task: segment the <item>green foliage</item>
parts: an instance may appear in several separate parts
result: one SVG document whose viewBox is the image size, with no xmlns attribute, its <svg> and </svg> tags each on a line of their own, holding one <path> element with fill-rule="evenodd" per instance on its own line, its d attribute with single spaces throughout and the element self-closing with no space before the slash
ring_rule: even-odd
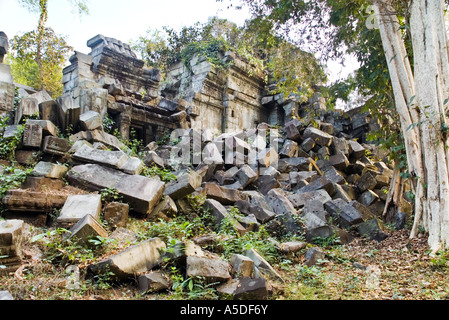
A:
<svg viewBox="0 0 449 320">
<path fill-rule="evenodd" d="M 225 69 L 231 65 L 231 63 L 224 60 L 224 54 L 229 48 L 229 44 L 223 39 L 215 39 L 208 41 L 194 42 L 187 44 L 181 53 L 181 58 L 186 67 L 190 68 L 190 62 L 196 54 L 203 57 L 210 63 L 219 69 Z"/>
<path fill-rule="evenodd" d="M 26 180 L 26 178 L 31 172 L 33 168 L 24 169 L 20 169 L 13 166 L 8 167 L 4 167 L 2 171 L 0 169 L 0 198 L 2 198 L 8 190 L 20 187 L 22 183 Z"/>
<path fill-rule="evenodd" d="M 55 98 L 62 94 L 62 71 L 69 54 L 72 49 L 67 43 L 64 37 L 58 35 L 50 28 L 46 28 L 40 33 L 37 29 L 23 34 L 14 36 L 11 40 L 11 54 L 8 61 L 11 63 L 11 68 L 15 81 L 28 86 L 38 89 L 45 89 Z"/>
<path fill-rule="evenodd" d="M 119 194 L 118 190 L 112 187 L 108 187 L 100 190 L 101 200 L 103 203 L 114 202 L 122 202 L 123 200 L 123 196 Z"/>
<path fill-rule="evenodd" d="M 141 175 L 148 177 L 153 177 L 158 176 L 164 182 L 169 182 L 177 179 L 177 176 L 170 171 L 166 169 L 161 168 L 155 165 L 150 167 L 144 166 L 142 170 Z"/>
<path fill-rule="evenodd" d="M 16 128 L 14 136 L 7 138 L 2 138 L 0 141 L 0 158 L 5 160 L 14 161 L 15 159 L 15 150 L 20 143 L 22 142 L 23 134 L 25 127 L 24 125 L 20 125 Z M 0 133 L 3 133 L 8 125 L 8 117 L 0 117 Z"/>
</svg>

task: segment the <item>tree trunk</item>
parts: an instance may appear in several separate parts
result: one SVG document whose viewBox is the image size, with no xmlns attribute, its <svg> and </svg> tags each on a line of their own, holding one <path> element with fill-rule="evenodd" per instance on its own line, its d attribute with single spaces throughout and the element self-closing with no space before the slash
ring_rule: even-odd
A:
<svg viewBox="0 0 449 320">
<path fill-rule="evenodd" d="M 446 109 L 443 102 L 449 97 L 448 91 L 449 79 L 448 50 L 443 17 L 443 0 L 413 0 L 411 7 L 410 30 L 412 36 L 414 60 L 414 75 L 410 65 L 397 18 L 387 0 L 376 0 L 374 4 L 380 32 L 394 92 L 396 108 L 400 117 L 402 131 L 404 136 L 409 170 L 414 180 L 413 189 L 415 196 L 415 219 L 410 237 L 415 237 L 420 223 L 429 234 L 428 244 L 433 252 L 449 244 L 449 188 L 447 134 L 441 130 L 446 126 Z"/>
<path fill-rule="evenodd" d="M 48 18 L 47 4 L 48 0 L 40 0 L 39 3 L 40 12 L 40 16 L 37 31 L 38 31 L 37 38 L 37 44 L 36 61 L 38 65 L 39 69 L 39 89 L 44 89 L 44 74 L 43 69 L 42 54 L 45 29 L 45 24 Z"/>
</svg>

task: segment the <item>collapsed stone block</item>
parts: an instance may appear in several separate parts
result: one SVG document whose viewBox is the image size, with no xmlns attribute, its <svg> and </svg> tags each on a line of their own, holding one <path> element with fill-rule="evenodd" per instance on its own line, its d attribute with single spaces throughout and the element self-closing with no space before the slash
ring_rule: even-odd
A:
<svg viewBox="0 0 449 320">
<path fill-rule="evenodd" d="M 151 271 L 151 272 L 140 275 L 137 280 L 137 286 L 139 293 L 157 292 L 169 289 L 171 285 L 169 280 L 167 278 L 162 272 L 158 271 Z"/>
<path fill-rule="evenodd" d="M 231 277 L 229 273 L 229 267 L 227 262 L 223 260 L 204 257 L 192 256 L 187 256 L 186 263 L 186 277 L 202 277 L 207 283 L 222 282 L 229 280 Z"/>
<path fill-rule="evenodd" d="M 269 293 L 268 284 L 267 280 L 264 278 L 256 278 L 246 277 L 241 279 L 233 279 L 227 282 L 222 284 L 217 287 L 217 292 L 222 295 L 230 296 L 234 299 L 259 300 L 263 300 L 266 299 Z"/>
<path fill-rule="evenodd" d="M 23 135 L 23 146 L 27 148 L 35 148 L 39 149 L 41 147 L 43 134 L 43 129 L 40 125 L 36 124 L 26 123 Z"/>
<path fill-rule="evenodd" d="M 247 231 L 239 222 L 232 217 L 224 206 L 219 202 L 213 199 L 207 199 L 204 204 L 204 208 L 209 209 L 211 213 L 214 217 L 218 225 L 225 219 L 228 219 L 232 224 L 238 233 L 241 235 L 245 234 Z"/>
<path fill-rule="evenodd" d="M 177 178 L 177 179 L 166 184 L 164 195 L 170 196 L 174 200 L 181 199 L 194 192 L 198 188 L 200 187 L 202 182 L 202 178 L 199 174 L 194 171 L 190 171 L 189 173 L 186 173 Z"/>
<path fill-rule="evenodd" d="M 237 172 L 234 176 L 241 185 L 243 189 L 244 188 L 246 187 L 250 184 L 255 181 L 257 177 L 257 173 L 248 165 L 243 165 Z"/>
<path fill-rule="evenodd" d="M 71 147 L 69 141 L 65 139 L 52 136 L 46 136 L 44 140 L 43 148 L 43 152 L 50 154 L 59 156 L 63 156 L 69 151 Z"/>
<path fill-rule="evenodd" d="M 6 220 L 4 221 L 0 221 L 0 256 L 8 256 L 4 258 L 22 257 L 21 249 L 22 245 L 22 238 L 24 223 L 24 221 L 20 220 Z M 2 262 L 2 258 L 0 258 L 0 265 Z"/>
<path fill-rule="evenodd" d="M 31 173 L 31 176 L 38 177 L 42 177 L 58 179 L 62 179 L 68 170 L 66 166 L 55 164 L 48 162 L 40 161 L 40 162 L 36 164 L 36 165 Z"/>
<path fill-rule="evenodd" d="M 238 254 L 233 254 L 230 259 L 230 263 L 233 269 L 238 277 L 252 277 L 254 273 L 254 261 L 252 260 L 248 257 Z"/>
<path fill-rule="evenodd" d="M 81 129 L 84 130 L 94 130 L 102 127 L 103 123 L 101 115 L 97 112 L 90 110 L 80 115 L 79 124 Z"/>
<path fill-rule="evenodd" d="M 318 145 L 323 147 L 327 147 L 331 145 L 333 138 L 331 135 L 316 128 L 309 126 L 310 127 L 306 128 L 303 134 L 303 138 L 305 139 L 310 138 Z"/>
<path fill-rule="evenodd" d="M 340 227 L 344 228 L 348 228 L 353 225 L 356 225 L 363 222 L 362 216 L 359 211 L 358 211 L 352 206 L 347 203 L 343 200 L 339 199 L 335 199 L 324 203 L 326 211 L 330 214 L 333 219 Z"/>
<path fill-rule="evenodd" d="M 160 263 L 161 252 L 166 248 L 165 242 L 158 238 L 152 238 L 132 246 L 106 259 L 94 264 L 88 265 L 88 270 L 90 273 L 97 274 L 111 273 L 113 274 L 112 278 L 118 280 L 127 280 L 136 276 L 136 274 L 149 271 Z"/>
<path fill-rule="evenodd" d="M 207 197 L 215 200 L 219 202 L 224 205 L 233 205 L 236 201 L 241 200 L 246 200 L 247 196 L 239 190 L 234 190 L 225 188 L 211 182 L 206 182 L 203 187 L 206 191 Z"/>
<path fill-rule="evenodd" d="M 73 226 L 70 230 L 69 238 L 73 239 L 81 245 L 85 246 L 90 244 L 89 241 L 91 239 L 99 236 L 103 238 L 107 238 L 108 234 L 99 221 L 95 217 L 90 214 L 87 214 L 77 222 Z"/>
<path fill-rule="evenodd" d="M 254 249 L 252 248 L 247 250 L 244 254 L 246 256 L 251 259 L 254 263 L 255 269 L 255 275 L 257 278 L 261 276 L 265 276 L 279 280 L 284 281 L 281 275 Z"/>
<path fill-rule="evenodd" d="M 109 202 L 104 208 L 104 219 L 108 225 L 114 228 L 126 227 L 128 221 L 129 209 L 129 205 L 125 203 L 115 202 Z"/>
<path fill-rule="evenodd" d="M 68 197 L 64 205 L 61 210 L 60 215 L 56 220 L 56 223 L 60 226 L 66 228 L 70 228 L 85 216 L 89 214 L 90 215 L 97 219 L 99 218 L 101 210 L 101 195 L 95 194 L 88 194 L 86 195 L 73 195 Z"/>
</svg>

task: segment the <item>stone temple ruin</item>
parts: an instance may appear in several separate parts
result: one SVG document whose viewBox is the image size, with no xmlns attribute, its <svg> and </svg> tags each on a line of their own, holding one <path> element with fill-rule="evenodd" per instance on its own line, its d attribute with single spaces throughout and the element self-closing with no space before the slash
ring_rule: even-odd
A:
<svg viewBox="0 0 449 320">
<path fill-rule="evenodd" d="M 79 116 L 89 110 L 98 112 L 104 120 L 107 114 L 113 120 L 123 139 L 128 139 L 131 130 L 146 144 L 161 139 L 166 133 L 178 128 L 199 130 L 208 129 L 215 133 L 235 131 L 256 128 L 259 123 L 282 126 L 296 115 L 305 116 L 312 110 L 316 116 L 332 124 L 342 132 L 349 134 L 357 132 L 356 138 L 364 138 L 364 133 L 373 128 L 369 122 L 369 115 L 352 112 L 352 117 L 338 112 L 326 112 L 323 101 L 318 96 L 305 104 L 300 104 L 290 97 L 286 99 L 282 94 L 272 95 L 267 93 L 264 74 L 256 72 L 252 66 L 233 52 L 226 52 L 224 59 L 230 63 L 230 67 L 225 70 L 220 70 L 200 56 L 196 56 L 186 65 L 182 61 L 170 67 L 162 84 L 159 70 L 145 67 L 144 62 L 139 60 L 128 44 L 112 38 L 98 35 L 86 42 L 92 52 L 85 54 L 77 51 L 69 60 L 71 64 L 63 70 L 63 95 L 53 102 L 48 96 L 37 98 L 27 96 L 30 91 L 21 90 L 25 95 L 22 103 L 15 112 L 15 124 L 19 123 L 22 116 L 26 116 L 39 112 L 41 119 L 50 120 L 63 131 L 69 128 L 75 131 Z M 7 114 L 14 109 L 14 84 L 8 64 L 0 63 L 0 114 Z M 4 55 L 8 48 L 6 34 L 0 36 L 0 54 Z"/>
<path fill-rule="evenodd" d="M 5 210 L 6 223 L 0 222 L 0 258 L 5 252 L 9 257 L 0 261 L 6 268 L 5 272 L 15 271 L 21 263 L 20 246 L 24 219 L 38 226 L 47 226 L 50 211 L 57 208 L 61 212 L 54 223 L 71 231 L 72 235 L 85 240 L 90 236 L 112 237 L 99 222 L 101 211 L 112 229 L 126 227 L 129 211 L 150 219 L 169 219 L 175 214 L 188 212 L 187 196 L 195 193 L 206 198 L 204 205 L 218 221 L 229 218 L 240 236 L 263 224 L 275 235 L 280 229 L 293 234 L 304 234 L 307 242 L 319 237 L 326 238 L 337 232 L 343 242 L 349 242 L 354 234 L 381 241 L 387 236 L 378 222 L 382 217 L 392 173 L 384 161 L 386 155 L 372 146 L 364 144 L 366 133 L 379 125 L 371 117 L 356 110 L 345 112 L 327 111 L 322 98 L 318 94 L 304 104 L 291 97 L 268 93 L 263 73 L 257 73 L 250 64 L 232 52 L 226 52 L 224 59 L 232 64 L 226 69 L 219 69 L 201 57 L 195 55 L 188 64 L 180 62 L 170 67 L 163 82 L 159 70 L 146 67 L 143 61 L 138 59 L 127 44 L 98 34 L 87 42 L 90 53 L 75 52 L 63 73 L 63 94 L 55 100 L 44 90 L 39 92 L 14 83 L 9 66 L 2 62 L 8 48 L 6 35 L 0 32 L 0 116 L 10 115 L 10 122 L 2 134 L 4 140 L 13 137 L 19 124 L 25 124 L 22 141 L 15 151 L 15 160 L 22 165 L 33 164 L 34 168 L 20 188 L 8 190 L 1 200 Z M 201 276 L 213 282 L 221 282 L 223 293 L 265 298 L 268 292 L 264 274 L 279 280 L 279 274 L 253 249 L 234 255 L 230 262 L 240 274 L 229 275 L 228 263 L 201 249 L 201 241 L 186 243 L 184 249 L 174 247 L 178 260 L 183 256 L 188 276 Z M 167 246 L 159 238 L 153 238 L 135 245 L 88 268 L 92 273 L 100 273 L 110 266 L 121 280 L 139 277 L 139 286 L 147 290 L 156 272 L 148 273 L 161 262 L 159 250 Z M 200 151 L 209 156 L 191 165 L 179 168 L 171 165 L 166 151 L 177 147 L 159 142 L 176 129 L 182 129 L 189 134 L 201 132 Z M 176 179 L 165 183 L 161 178 L 141 175 L 143 165 L 174 169 Z M 140 138 L 145 147 L 143 160 L 126 153 L 122 142 L 130 138 Z M 124 203 L 103 203 L 97 192 L 112 187 L 123 197 Z M 281 252 L 303 249 L 306 244 L 294 241 L 278 245 Z M 258 132 L 275 131 L 282 127 L 282 135 L 269 138 L 249 135 L 251 129 Z M 122 139 L 104 131 L 103 122 L 111 118 Z M 325 254 L 309 249 L 306 259 L 309 266 Z M 231 218 L 228 211 L 230 206 L 236 207 L 245 217 Z M 256 163 L 237 162 L 249 158 L 253 150 L 257 151 Z M 16 91 L 21 96 L 20 104 L 14 105 Z M 251 292 L 252 281 L 257 282 L 257 293 Z M 227 147 L 233 151 L 241 148 L 242 153 L 226 153 Z M 249 269 L 241 271 L 242 265 L 248 265 Z M 3 236 L 9 240 L 1 242 Z"/>
</svg>

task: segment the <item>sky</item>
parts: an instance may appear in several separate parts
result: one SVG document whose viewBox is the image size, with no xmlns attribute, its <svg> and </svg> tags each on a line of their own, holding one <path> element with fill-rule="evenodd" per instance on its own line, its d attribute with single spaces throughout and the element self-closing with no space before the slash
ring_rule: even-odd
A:
<svg viewBox="0 0 449 320">
<path fill-rule="evenodd" d="M 87 0 L 89 11 L 88 15 L 79 16 L 70 5 L 70 0 L 49 0 L 49 10 L 47 26 L 51 27 L 59 35 L 65 36 L 68 43 L 75 50 L 86 54 L 91 51 L 86 45 L 87 41 L 98 34 L 117 39 L 126 43 L 136 40 L 141 36 L 145 35 L 148 28 L 161 30 L 163 26 L 168 26 L 179 31 L 183 26 L 190 26 L 197 22 L 206 23 L 209 17 L 217 16 L 227 19 L 241 25 L 251 16 L 247 9 L 238 10 L 228 7 L 230 1 L 217 2 L 213 0 Z M 15 35 L 30 31 L 36 28 L 40 14 L 30 12 L 20 4 L 18 0 L 0 0 L 0 31 L 4 31 L 10 39 Z M 344 77 L 353 70 L 351 66 L 344 68 L 337 63 L 330 63 L 328 67 L 333 81 L 340 77 Z"/>
<path fill-rule="evenodd" d="M 67 42 L 76 50 L 88 54 L 90 50 L 86 45 L 87 40 L 99 34 L 117 39 L 127 43 L 144 35 L 149 28 L 160 29 L 165 25 L 177 30 L 184 26 L 189 26 L 198 21 L 207 22 L 208 18 L 217 15 L 222 18 L 228 19 L 240 25 L 250 16 L 247 10 L 227 9 L 228 1 L 218 2 L 214 0 L 100 0 L 88 0 L 89 14 L 80 16 L 70 5 L 70 0 L 50 0 L 47 26 L 52 27 L 56 33 L 67 37 Z M 30 13 L 27 9 L 20 5 L 18 0 L 0 0 L 0 31 L 4 31 L 10 39 L 18 33 L 26 32 L 36 28 L 39 17 L 39 13 Z"/>
</svg>

